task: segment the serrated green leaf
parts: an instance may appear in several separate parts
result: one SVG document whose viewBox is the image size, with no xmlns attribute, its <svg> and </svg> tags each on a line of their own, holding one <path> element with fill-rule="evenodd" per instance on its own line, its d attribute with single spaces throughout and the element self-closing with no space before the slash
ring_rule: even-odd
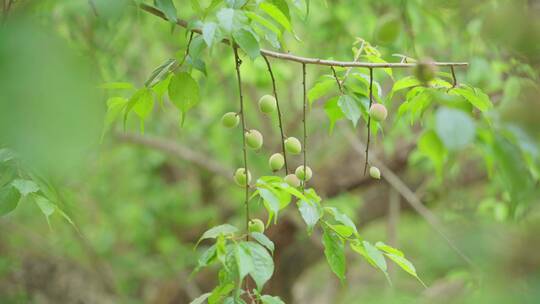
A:
<svg viewBox="0 0 540 304">
<path fill-rule="evenodd" d="M 206 231 L 200 238 L 195 246 L 197 246 L 202 240 L 206 239 L 215 238 L 219 236 L 220 235 L 232 235 L 238 231 L 239 230 L 235 227 L 229 224 L 223 224 L 214 227 Z"/>
<path fill-rule="evenodd" d="M 247 244 L 248 243 L 242 243 L 236 244 L 234 251 L 235 253 L 236 263 L 238 267 L 239 281 L 242 281 L 244 277 L 254 270 L 254 265 L 253 260 L 251 255 L 251 251 Z"/>
<path fill-rule="evenodd" d="M 398 249 L 379 241 L 375 245 L 376 248 L 386 253 L 393 254 L 399 256 L 404 256 L 404 253 Z"/>
<path fill-rule="evenodd" d="M 311 106 L 315 100 L 316 100 L 326 95 L 335 89 L 336 83 L 334 79 L 332 78 L 328 78 L 323 80 L 316 83 L 308 92 L 308 98 L 310 105 Z"/>
<path fill-rule="evenodd" d="M 341 119 L 345 117 L 345 116 L 342 111 L 338 104 L 338 101 L 339 97 L 337 96 L 335 97 L 330 99 L 325 103 L 324 110 L 326 114 L 330 121 L 329 131 L 330 135 L 333 131 L 336 122 Z"/>
<path fill-rule="evenodd" d="M 280 29 L 277 27 L 271 22 L 267 20 L 267 19 L 252 12 L 246 12 L 246 16 L 250 19 L 256 22 L 269 30 L 274 33 L 279 37 L 282 33 Z"/>
<path fill-rule="evenodd" d="M 357 124 L 361 114 L 360 109 L 355 99 L 352 97 L 348 95 L 341 95 L 339 98 L 337 103 L 345 117 L 351 121 L 355 128 Z"/>
<path fill-rule="evenodd" d="M 186 113 L 192 108 L 199 103 L 200 99 L 198 83 L 194 80 L 190 74 L 185 72 L 181 72 L 174 75 L 171 80 L 168 89 L 169 97 L 171 101 L 182 113 L 181 122 L 183 124 L 185 117 Z"/>
<path fill-rule="evenodd" d="M 252 237 L 258 242 L 265 247 L 272 253 L 274 252 L 275 246 L 274 248 L 274 243 L 265 235 L 262 233 L 257 232 L 254 232 L 250 233 L 251 238 Z"/>
<path fill-rule="evenodd" d="M 307 226 L 308 233 L 312 232 L 314 227 L 322 216 L 322 212 L 320 204 L 316 202 L 309 200 L 299 200 L 298 206 L 301 216 L 306 224 Z"/>
<path fill-rule="evenodd" d="M 400 90 L 412 87 L 421 85 L 421 83 L 419 80 L 412 76 L 407 76 L 395 82 L 392 88 L 392 93 L 394 93 Z"/>
<path fill-rule="evenodd" d="M 243 29 L 234 32 L 233 35 L 235 41 L 246 54 L 254 61 L 260 54 L 260 48 L 258 42 L 251 32 Z"/>
<path fill-rule="evenodd" d="M 357 230 L 356 226 L 352 220 L 345 214 L 338 210 L 337 208 L 333 207 L 325 207 L 324 210 L 332 215 L 336 221 L 350 228 L 356 234 L 357 234 Z"/>
<path fill-rule="evenodd" d="M 253 242 L 244 243 L 248 246 L 250 251 L 253 263 L 253 269 L 250 273 L 250 275 L 256 283 L 258 289 L 261 290 L 266 282 L 270 279 L 274 271 L 274 265 L 273 260 L 271 256 L 265 248 L 258 244 Z"/>
<path fill-rule="evenodd" d="M 345 280 L 346 263 L 345 259 L 344 244 L 343 240 L 334 232 L 328 229 L 323 226 L 323 233 L 322 242 L 324 246 L 324 251 L 326 259 L 331 269 L 341 281 Z"/>
<path fill-rule="evenodd" d="M 450 93 L 459 95 L 463 97 L 475 107 L 481 111 L 484 112 L 492 108 L 492 104 L 488 96 L 484 93 L 477 89 L 474 89 L 470 87 L 465 87 L 461 88 L 457 88 L 451 89 Z"/>
<path fill-rule="evenodd" d="M 216 23 L 212 22 L 207 22 L 203 24 L 202 31 L 202 35 L 205 42 L 209 48 L 216 42 L 218 34 L 218 26 Z"/>
<path fill-rule="evenodd" d="M 292 33 L 292 27 L 290 21 L 290 20 L 278 7 L 270 3 L 266 2 L 263 2 L 260 4 L 260 8 L 273 19 L 282 26 L 288 31 Z"/>
<path fill-rule="evenodd" d="M 217 12 L 217 18 L 220 26 L 226 35 L 232 35 L 232 33 L 242 28 L 248 20 L 243 11 L 230 8 L 223 8 Z"/>
</svg>

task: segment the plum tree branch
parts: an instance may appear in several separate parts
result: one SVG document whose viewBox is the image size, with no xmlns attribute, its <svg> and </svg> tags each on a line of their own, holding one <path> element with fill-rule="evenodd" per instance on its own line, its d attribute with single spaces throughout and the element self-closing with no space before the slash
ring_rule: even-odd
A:
<svg viewBox="0 0 540 304">
<path fill-rule="evenodd" d="M 470 266 L 477 270 L 477 267 L 468 256 L 463 253 L 457 246 L 447 235 L 438 217 L 422 204 L 421 200 L 417 196 L 397 175 L 382 162 L 372 157 L 371 162 L 380 169 L 382 178 L 386 180 L 390 186 L 394 188 L 417 213 L 426 220 L 429 225 L 439 234 L 456 253 L 459 256 Z M 366 158 L 364 146 L 360 141 L 349 129 L 344 132 L 354 150 L 355 150 Z"/>
<path fill-rule="evenodd" d="M 284 159 L 284 163 L 285 175 L 288 175 L 289 170 L 288 169 L 287 155 L 285 147 L 285 137 L 283 125 L 282 120 L 282 116 L 276 86 L 276 81 L 269 61 L 266 56 L 262 55 L 263 59 L 264 59 L 267 66 L 272 83 L 273 93 L 276 103 L 278 118 L 279 130 L 280 128 L 281 143 L 282 151 Z"/>
<path fill-rule="evenodd" d="M 374 63 L 370 62 L 348 61 L 327 60 L 318 58 L 304 57 L 288 53 L 284 53 L 263 49 L 260 50 L 262 55 L 288 61 L 292 61 L 309 65 L 336 66 L 341 67 L 378 68 L 414 68 L 417 63 L 407 63 L 403 62 L 399 63 Z M 142 3 L 137 6 L 144 11 L 168 21 L 170 21 L 161 10 L 147 4 Z M 464 67 L 468 66 L 468 62 L 434 62 L 434 66 L 447 67 Z M 179 18 L 176 22 L 177 25 L 188 29 L 188 22 Z M 198 34 L 202 34 L 201 29 L 193 28 L 191 31 Z M 229 44 L 231 43 L 228 39 L 223 39 L 222 42 Z"/>
</svg>

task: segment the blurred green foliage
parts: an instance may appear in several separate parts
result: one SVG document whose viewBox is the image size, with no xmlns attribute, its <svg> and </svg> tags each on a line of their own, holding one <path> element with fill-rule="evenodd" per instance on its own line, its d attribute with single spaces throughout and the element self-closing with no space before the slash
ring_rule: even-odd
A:
<svg viewBox="0 0 540 304">
<path fill-rule="evenodd" d="M 108 104 L 126 105 L 146 84 L 154 70 L 172 58 L 182 60 L 190 37 L 185 30 L 135 8 L 131 1 L 18 1 L 1 13 L 0 41 L 0 210 L 17 208 L 0 219 L 0 303 L 184 303 L 215 286 L 214 274 L 202 273 L 189 281 L 188 277 L 208 243 L 193 251 L 194 243 L 207 228 L 226 222 L 243 228 L 243 190 L 232 183 L 229 177 L 152 143 L 146 144 L 123 137 L 123 115 L 103 116 Z M 369 41 L 386 62 L 399 62 L 398 53 L 414 58 L 430 57 L 443 61 L 469 61 L 467 69 L 456 69 L 458 84 L 468 84 L 449 94 L 430 89 L 395 90 L 398 82 L 405 83 L 412 70 L 376 71 L 377 95 L 390 111 L 388 122 L 376 126 L 371 150 L 390 164 L 395 156 L 408 151 L 398 174 L 408 185 L 419 185 L 417 194 L 441 219 L 458 247 L 471 258 L 475 266 L 466 265 L 420 216 L 403 210 L 398 226 L 397 241 L 428 286 L 428 290 L 397 272 L 389 272 L 395 285 L 391 287 L 363 261 L 355 260 L 348 266 L 347 284 L 335 283 L 328 266 L 312 263 L 294 282 L 290 303 L 537 303 L 540 283 L 538 191 L 540 140 L 538 70 L 540 63 L 540 8 L 537 1 L 484 0 L 480 1 L 368 0 L 310 1 L 308 17 L 304 1 L 297 7 L 290 2 L 292 29 L 279 37 L 269 36 L 259 47 L 273 49 L 278 45 L 294 54 L 352 61 L 362 40 Z M 232 173 L 241 165 L 241 133 L 221 128 L 221 114 L 239 109 L 233 57 L 229 46 L 216 43 L 209 50 L 198 37 L 186 62 L 199 91 L 197 106 L 178 105 L 155 87 L 156 101 L 150 100 L 125 118 L 128 135 L 142 131 L 140 119 L 144 120 L 144 133 L 133 136 L 156 138 L 188 148 L 204 158 L 217 162 Z M 309 66 L 307 88 L 322 87 L 320 95 L 314 93 L 308 119 L 308 159 L 324 205 L 338 207 L 351 218 L 370 218 L 369 202 L 387 206 L 387 184 L 342 190 L 339 183 L 360 174 L 363 160 L 353 153 L 341 130 L 351 128 L 350 117 L 338 110 L 337 88 L 329 68 Z M 280 145 L 276 117 L 266 118 L 256 112 L 256 100 L 272 91 L 264 60 L 243 55 L 242 75 L 247 107 L 247 124 L 264 131 L 266 151 L 250 155 L 250 169 L 256 177 L 267 174 L 267 159 Z M 301 137 L 301 65 L 272 60 L 288 136 Z M 358 128 L 365 138 L 365 69 L 355 69 L 359 76 L 348 79 L 358 101 Z M 177 11 L 161 5 L 168 17 L 195 21 L 198 4 L 206 8 L 212 1 L 174 1 Z M 358 228 L 364 238 L 386 240 L 385 217 L 375 217 Z M 292 239 L 304 245 L 312 243 L 302 228 Z M 262 204 L 253 204 L 253 214 L 260 218 L 267 218 Z M 252 55 L 255 47 L 249 39 L 242 48 Z M 438 75 L 449 84 L 452 80 L 446 69 Z M 118 83 L 115 89 L 103 89 L 104 84 Z M 19 193 L 22 198 L 15 206 L 11 204 Z M 107 131 L 99 144 L 105 120 Z M 214 10 L 207 19 L 218 21 Z M 183 126 L 179 128 L 180 115 L 185 115 Z M 286 216 L 300 218 L 294 211 Z M 339 195 L 326 195 L 340 189 Z M 471 88 L 480 88 L 486 96 Z"/>
</svg>

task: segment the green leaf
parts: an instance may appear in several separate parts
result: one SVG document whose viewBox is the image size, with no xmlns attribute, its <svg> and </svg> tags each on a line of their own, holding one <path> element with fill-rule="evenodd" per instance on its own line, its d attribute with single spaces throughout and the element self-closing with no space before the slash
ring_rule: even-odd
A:
<svg viewBox="0 0 540 304">
<path fill-rule="evenodd" d="M 311 106 L 315 100 L 316 100 L 326 95 L 332 91 L 335 88 L 336 84 L 334 79 L 332 78 L 325 78 L 327 79 L 317 82 L 308 92 L 308 98 L 310 105 Z"/>
<path fill-rule="evenodd" d="M 238 231 L 239 230 L 235 227 L 229 224 L 221 224 L 223 225 L 216 226 L 206 231 L 201 237 L 195 246 L 196 248 L 200 242 L 205 239 L 215 238 L 219 236 L 220 235 L 232 235 Z"/>
<path fill-rule="evenodd" d="M 119 117 L 126 107 L 128 103 L 127 99 L 120 97 L 113 97 L 107 100 L 107 105 L 108 109 L 104 121 L 104 125 L 102 134 L 101 139 L 102 141 L 105 134 L 111 127 L 115 120 Z"/>
<path fill-rule="evenodd" d="M 239 281 L 242 281 L 244 277 L 254 270 L 254 265 L 251 254 L 250 249 L 245 242 L 238 244 L 234 247 L 235 253 L 236 263 L 238 267 L 239 277 Z"/>
<path fill-rule="evenodd" d="M 49 227 L 51 226 L 49 218 L 55 211 L 57 209 L 55 205 L 46 198 L 42 196 L 36 195 L 34 198 L 36 203 L 44 215 L 45 215 L 47 223 L 48 223 Z"/>
<path fill-rule="evenodd" d="M 205 42 L 209 48 L 215 43 L 217 35 L 218 35 L 217 30 L 218 32 L 218 26 L 216 23 L 212 22 L 207 22 L 203 24 L 202 31 L 202 35 Z"/>
<path fill-rule="evenodd" d="M 191 300 L 190 304 L 201 304 L 205 303 L 208 298 L 210 297 L 211 293 L 205 293 L 203 294 L 192 301 Z"/>
<path fill-rule="evenodd" d="M 443 107 L 438 109 L 435 115 L 436 123 L 436 133 L 446 147 L 451 150 L 461 149 L 473 141 L 475 136 L 476 131 L 475 124 L 471 117 L 463 112 L 462 111 Z"/>
<path fill-rule="evenodd" d="M 145 86 L 148 87 L 152 87 L 167 77 L 175 64 L 177 63 L 176 59 L 167 59 L 167 60 L 155 69 L 154 70 L 149 77 L 145 82 Z"/>
<path fill-rule="evenodd" d="M 285 304 L 285 302 L 284 302 L 278 297 L 266 295 L 264 295 L 260 297 L 260 298 L 263 304 Z"/>
<path fill-rule="evenodd" d="M 407 76 L 395 82 L 392 88 L 392 94 L 400 90 L 412 87 L 421 85 L 421 83 L 419 80 L 412 76 Z"/>
<path fill-rule="evenodd" d="M 336 122 L 341 119 L 345 117 L 341 109 L 338 104 L 338 99 L 340 98 L 336 96 L 325 103 L 324 110 L 326 114 L 330 121 L 329 131 L 330 135 L 333 131 Z"/>
<path fill-rule="evenodd" d="M 11 212 L 16 208 L 21 197 L 20 193 L 17 189 L 10 185 L 0 188 L 0 216 L 3 216 Z"/>
<path fill-rule="evenodd" d="M 331 269 L 341 281 L 345 280 L 346 263 L 345 259 L 344 244 L 343 240 L 334 232 L 328 229 L 323 226 L 323 233 L 322 242 L 324 246 L 324 250 L 325 256 L 329 265 Z"/>
<path fill-rule="evenodd" d="M 387 270 L 387 265 L 383 255 L 381 251 L 366 241 L 363 241 L 363 245 L 366 253 L 367 255 L 375 264 L 381 271 L 386 272 Z"/>
<path fill-rule="evenodd" d="M 265 248 L 258 244 L 253 242 L 245 243 L 248 247 L 250 251 L 253 263 L 253 269 L 250 273 L 250 275 L 254 280 L 256 284 L 258 289 L 261 290 L 266 282 L 270 279 L 274 271 L 274 265 L 273 260 L 271 256 Z"/>
<path fill-rule="evenodd" d="M 236 10 L 231 8 L 223 8 L 217 12 L 217 18 L 220 26 L 227 35 L 232 35 L 232 33 L 242 28 L 245 23 L 247 22 L 247 18 L 244 13 L 240 10 Z"/>
<path fill-rule="evenodd" d="M 253 232 L 249 234 L 254 238 L 252 239 L 254 239 L 269 250 L 272 254 L 274 251 L 274 244 L 267 236 L 262 233 L 257 232 Z"/>
<path fill-rule="evenodd" d="M 341 237 L 343 238 L 347 238 L 351 236 L 353 234 L 354 230 L 350 227 L 343 225 L 336 225 L 328 224 L 329 227 L 334 231 Z"/>
<path fill-rule="evenodd" d="M 427 287 L 424 282 L 420 279 L 413 264 L 402 255 L 397 254 L 393 253 L 385 253 L 385 255 L 398 265 L 401 268 L 412 276 L 416 278 L 423 286 L 427 288 Z"/>
<path fill-rule="evenodd" d="M 134 112 L 142 119 L 140 120 L 145 120 L 153 110 L 154 100 L 151 89 L 143 89 L 142 94 L 138 95 L 138 98 L 135 103 L 133 107 Z"/>
<path fill-rule="evenodd" d="M 177 12 L 175 6 L 172 0 L 154 0 L 154 3 L 156 7 L 160 9 L 164 13 L 168 20 L 174 23 L 178 21 Z"/>
<path fill-rule="evenodd" d="M 429 158 L 433 164 L 439 176 L 442 176 L 442 171 L 445 159 L 447 155 L 447 151 L 442 142 L 437 135 L 435 131 L 429 130 L 424 132 L 418 140 L 418 150 Z"/>
<path fill-rule="evenodd" d="M 240 30 L 233 33 L 234 39 L 241 49 L 245 51 L 248 56 L 253 60 L 257 58 L 260 54 L 260 49 L 258 41 L 255 38 L 252 33 L 244 29 L 240 29 Z"/>
<path fill-rule="evenodd" d="M 452 94 L 456 94 L 462 96 L 468 101 L 475 107 L 479 109 L 480 111 L 484 112 L 488 110 L 493 106 L 488 96 L 484 93 L 477 89 L 469 87 L 463 87 L 461 88 L 455 88 L 450 91 Z"/>
<path fill-rule="evenodd" d="M 352 220 L 345 214 L 339 211 L 337 208 L 333 207 L 325 207 L 324 210 L 334 216 L 334 219 L 338 222 L 348 227 L 356 234 L 357 234 L 357 230 L 356 226 Z"/>
<path fill-rule="evenodd" d="M 292 27 L 289 19 L 279 8 L 274 5 L 267 2 L 263 2 L 260 4 L 260 8 L 288 31 L 292 33 Z"/>
<path fill-rule="evenodd" d="M 182 113 L 181 123 L 183 124 L 185 117 L 186 113 L 192 108 L 199 103 L 200 99 L 199 91 L 199 87 L 196 81 L 192 77 L 191 75 L 185 72 L 181 72 L 174 75 L 170 82 L 168 91 L 170 100 Z"/>
<path fill-rule="evenodd" d="M 257 22 L 258 23 L 269 30 L 274 33 L 279 37 L 280 37 L 282 33 L 280 29 L 274 25 L 274 24 L 263 17 L 256 14 L 252 12 L 245 12 L 246 16 L 250 19 Z"/>
<path fill-rule="evenodd" d="M 217 248 L 216 244 L 214 244 L 205 251 L 201 255 L 198 260 L 198 264 L 196 268 L 193 272 L 194 273 L 198 272 L 200 269 L 206 267 L 216 260 L 217 256 Z"/>
<path fill-rule="evenodd" d="M 208 304 L 221 304 L 224 297 L 225 298 L 233 289 L 234 291 L 235 285 L 232 283 L 227 283 L 229 284 L 219 285 L 215 287 L 211 294 L 208 298 Z"/>
<path fill-rule="evenodd" d="M 308 233 L 311 234 L 314 227 L 322 216 L 322 211 L 319 203 L 309 200 L 302 200 L 298 202 L 298 207 L 301 215 L 307 226 Z"/>
<path fill-rule="evenodd" d="M 355 128 L 357 124 L 361 114 L 359 107 L 355 99 L 352 97 L 348 95 L 341 95 L 338 100 L 338 105 L 345 116 L 348 119 L 352 122 Z"/>
<path fill-rule="evenodd" d="M 39 191 L 39 187 L 36 183 L 31 180 L 19 179 L 17 179 L 12 182 L 12 186 L 16 188 L 20 193 L 23 197 L 29 194 L 34 193 Z"/>
<path fill-rule="evenodd" d="M 376 248 L 386 253 L 404 257 L 404 253 L 401 251 L 397 249 L 382 242 L 377 242 L 375 245 Z"/>
</svg>

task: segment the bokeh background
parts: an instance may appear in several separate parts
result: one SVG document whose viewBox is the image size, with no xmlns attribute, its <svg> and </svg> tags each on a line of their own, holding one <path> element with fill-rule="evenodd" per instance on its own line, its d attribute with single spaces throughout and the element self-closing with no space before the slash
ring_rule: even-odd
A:
<svg viewBox="0 0 540 304">
<path fill-rule="evenodd" d="M 128 81 L 140 88 L 155 67 L 185 49 L 187 38 L 184 30 L 137 9 L 130 1 L 95 0 L 93 6 L 83 0 L 0 0 L 0 147 L 14 150 L 26 167 L 47 177 L 61 199 L 61 211 L 46 217 L 33 200 L 23 199 L 12 213 L 0 218 L 0 303 L 186 303 L 215 285 L 216 274 L 211 268 L 190 279 L 200 249 L 193 250 L 195 241 L 209 227 L 226 222 L 242 226 L 243 191 L 231 182 L 232 171 L 242 162 L 240 133 L 224 129 L 220 123 L 222 113 L 237 110 L 237 97 L 233 58 L 229 48 L 219 45 L 206 55 L 206 74 L 195 74 L 201 86 L 201 103 L 188 114 L 182 129 L 178 123 L 179 112 L 168 104 L 156 106 L 141 135 L 138 121 L 129 118 L 125 132 L 119 123 L 101 138 L 109 92 L 99 87 L 105 82 Z M 399 61 L 392 53 L 418 58 L 427 56 L 444 61 L 468 61 L 470 67 L 456 69 L 458 81 L 478 87 L 488 94 L 494 106 L 478 123 L 473 142 L 457 150 L 427 153 L 417 142 L 421 135 L 435 126 L 434 111 L 427 111 L 420 122 L 412 125 L 405 119 L 397 119 L 397 110 L 404 97 L 398 93 L 387 104 L 391 115 L 372 144 L 372 153 L 403 181 L 437 218 L 435 226 L 414 210 L 388 182 L 371 180 L 362 174 L 364 158 L 353 148 L 347 134 L 354 132 L 365 142 L 363 123 L 355 130 L 345 121 L 338 123 L 330 135 L 323 98 L 315 102 L 308 116 L 308 162 L 315 172 L 312 184 L 328 206 L 338 206 L 356 221 L 364 238 L 390 243 L 404 250 L 428 288 L 397 269 L 391 269 L 392 287 L 376 269 L 350 254 L 346 284 L 341 284 L 328 269 L 317 233 L 309 238 L 296 210 L 288 210 L 267 233 L 276 244 L 276 273 L 266 290 L 290 303 L 540 303 L 540 250 L 539 175 L 540 107 L 538 74 L 540 63 L 540 1 L 531 0 L 437 0 L 312 0 L 308 20 L 294 15 L 294 26 L 301 41 L 286 37 L 288 51 L 304 56 L 352 60 L 352 47 L 357 36 L 373 43 L 387 61 Z M 268 120 L 256 111 L 256 102 L 261 95 L 271 93 L 271 84 L 262 57 L 253 62 L 246 58 L 242 67 L 249 125 L 263 131 L 267 151 L 277 150 L 280 143 L 276 120 Z M 302 90 L 301 65 L 272 60 L 288 135 L 301 137 Z M 248 155 L 256 176 L 265 175 L 268 152 Z M 330 69 L 311 65 L 308 70 L 308 88 Z M 175 1 L 180 18 L 189 20 L 193 13 L 188 1 Z M 377 70 L 376 76 L 387 96 L 393 80 Z M 0 168 L 0 186 L 14 173 L 4 163 Z M 254 205 L 255 215 L 266 220 L 266 211 Z M 395 79 L 409 74 L 413 71 L 395 70 Z"/>
</svg>

